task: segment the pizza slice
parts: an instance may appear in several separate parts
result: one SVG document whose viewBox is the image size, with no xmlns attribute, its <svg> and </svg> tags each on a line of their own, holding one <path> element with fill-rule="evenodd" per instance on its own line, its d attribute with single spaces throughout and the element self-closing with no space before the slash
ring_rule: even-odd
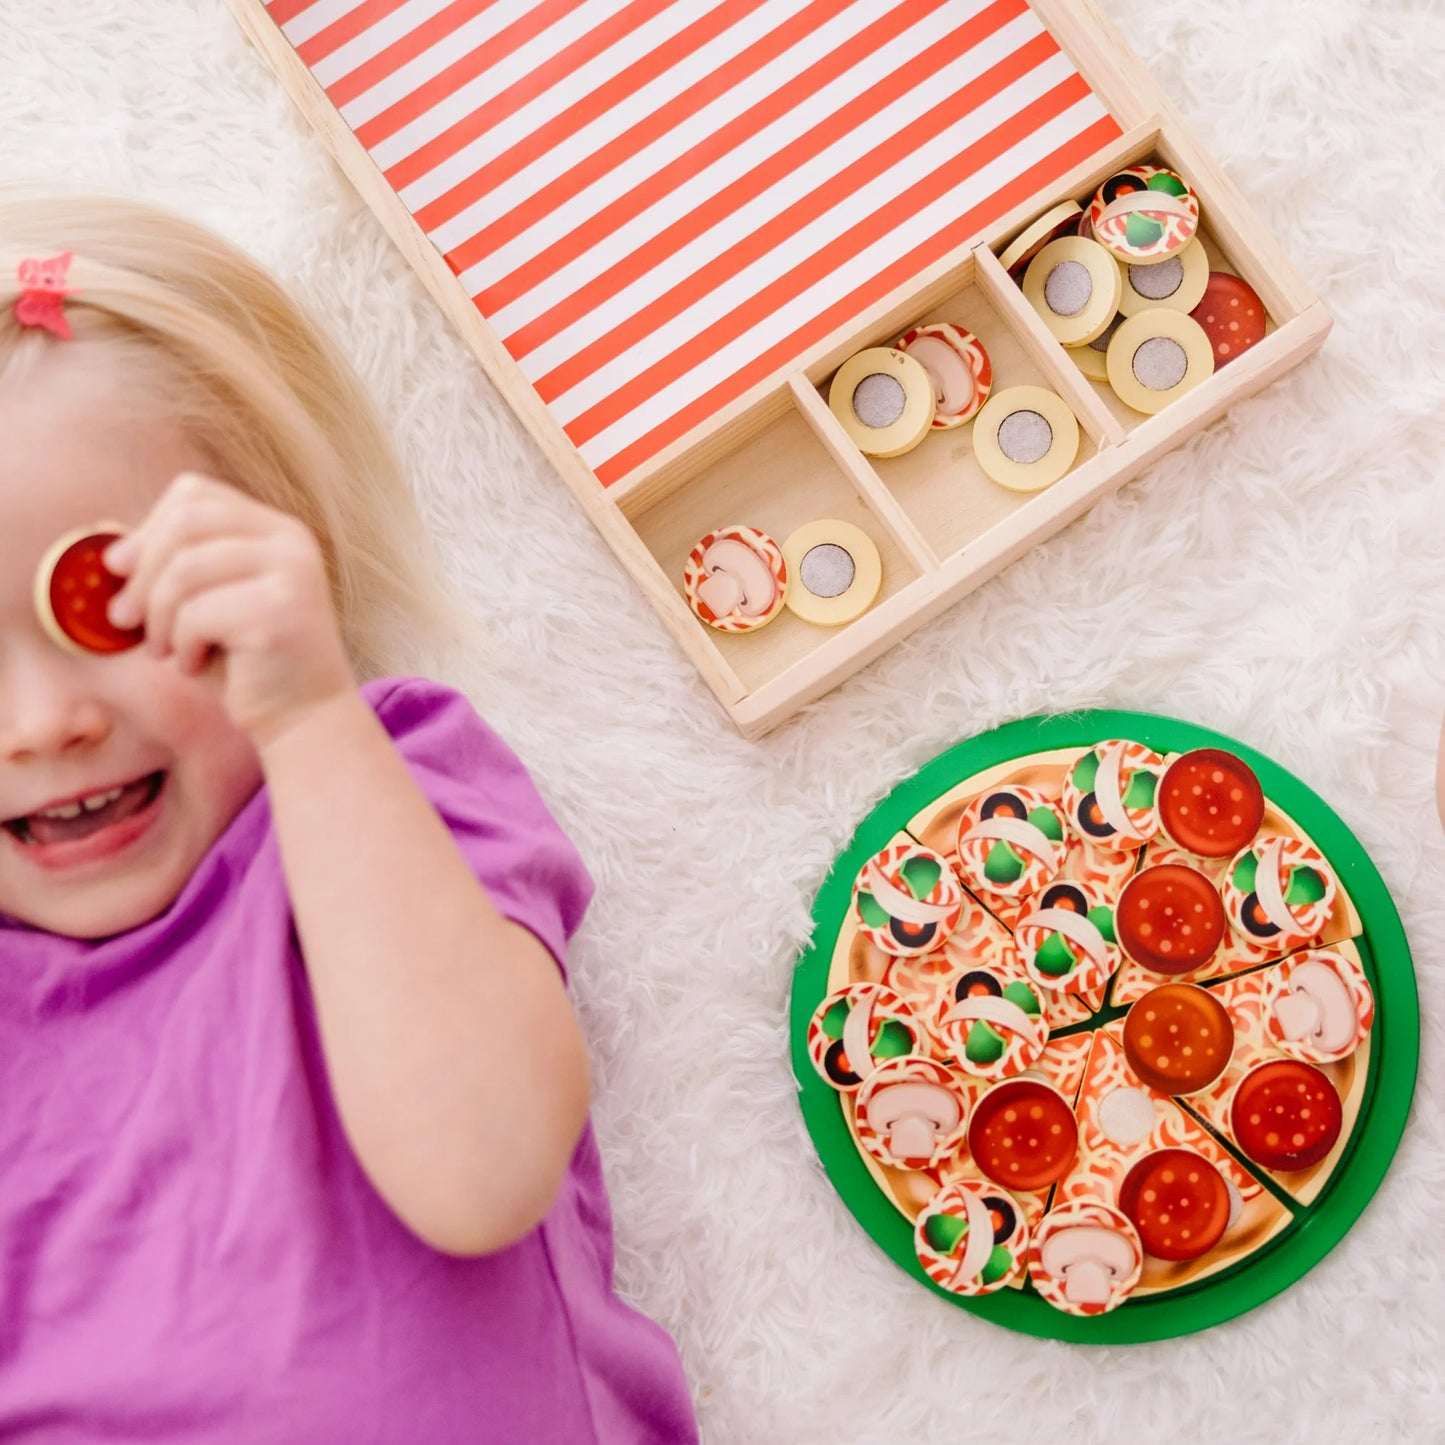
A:
<svg viewBox="0 0 1445 1445">
<path fill-rule="evenodd" d="M 1234 1029 L 1234 1047 L 1228 1066 L 1212 1084 L 1182 1102 L 1303 1205 L 1315 1201 L 1346 1152 L 1362 1104 L 1369 1066 L 1374 1003 L 1357 947 L 1347 941 L 1328 949 L 1306 949 L 1276 964 L 1208 986 L 1207 992 L 1222 1004 Z"/>
<path fill-rule="evenodd" d="M 1204 858 L 1160 837 L 1144 847 L 1136 889 L 1161 876 L 1148 871 L 1167 867 L 1179 877 L 1184 869 L 1207 878 L 1220 898 L 1227 923 L 1220 945 L 1205 964 L 1170 974 L 1179 980 L 1200 983 L 1230 977 L 1278 960 L 1300 946 L 1327 947 L 1358 937 L 1363 927 L 1350 895 L 1313 842 L 1288 815 L 1266 799 L 1260 830 L 1229 858 Z M 1114 980 L 1111 998 L 1115 1006 L 1129 1005 L 1162 981 L 1162 974 L 1127 955 Z"/>
<path fill-rule="evenodd" d="M 1094 886 L 1107 899 L 1113 899 L 1137 865 L 1136 849 L 1106 847 L 1069 821 L 1067 789 L 1072 771 L 1094 751 L 1074 748 L 1048 751 L 1019 758 L 980 773 L 954 787 L 919 812 L 906 826 L 912 835 L 949 858 L 967 888 L 1010 928 L 1043 887 L 1056 880 L 1066 879 Z"/>
<path fill-rule="evenodd" d="M 1119 1208 L 1134 1224 L 1147 1253 L 1135 1296 L 1175 1289 L 1219 1272 L 1258 1250 L 1292 1222 L 1290 1211 L 1224 1149 L 1213 1135 L 1169 1097 L 1146 1084 L 1130 1065 L 1124 1049 L 1121 1020 L 1093 1032 L 1092 1047 L 1076 1107 L 1080 1144 L 1073 1168 L 1057 1186 L 1054 1206 L 1091 1199 Z"/>
</svg>

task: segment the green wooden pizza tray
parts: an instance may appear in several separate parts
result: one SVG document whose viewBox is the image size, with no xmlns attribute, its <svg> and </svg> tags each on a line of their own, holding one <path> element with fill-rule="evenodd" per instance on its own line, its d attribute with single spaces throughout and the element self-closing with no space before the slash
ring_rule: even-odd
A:
<svg viewBox="0 0 1445 1445">
<path fill-rule="evenodd" d="M 1380 1185 L 1402 1135 L 1416 1080 L 1419 1038 L 1418 996 L 1409 946 L 1389 892 L 1363 847 L 1333 810 L 1299 780 L 1267 758 L 1230 738 L 1184 721 L 1143 713 L 1097 710 L 1013 722 L 954 746 L 898 786 L 865 818 L 831 870 L 815 901 L 813 939 L 796 966 L 791 1007 L 792 1059 L 803 1115 L 825 1170 L 848 1207 L 869 1235 L 902 1269 L 949 1302 L 1002 1326 L 1034 1336 L 1092 1344 L 1138 1343 L 1180 1336 L 1224 1322 L 1268 1300 L 1304 1275 L 1343 1237 Z M 1364 933 L 1355 941 L 1377 1005 L 1363 1099 L 1345 1152 L 1321 1194 L 1308 1207 L 1289 1199 L 1290 1224 L 1255 1252 L 1223 1271 L 1175 1290 L 1128 1301 L 1107 1315 L 1079 1318 L 1050 1307 L 1029 1285 L 969 1299 L 952 1294 L 929 1280 L 914 1252 L 912 1226 L 878 1187 L 854 1144 L 836 1092 L 817 1075 L 806 1052 L 808 1023 L 825 991 L 830 963 L 858 870 L 930 802 L 974 774 L 1021 756 L 1046 750 L 1088 746 L 1112 737 L 1131 738 L 1163 754 L 1212 745 L 1232 751 L 1253 766 L 1268 797 L 1297 821 L 1324 853 L 1356 905 Z"/>
</svg>

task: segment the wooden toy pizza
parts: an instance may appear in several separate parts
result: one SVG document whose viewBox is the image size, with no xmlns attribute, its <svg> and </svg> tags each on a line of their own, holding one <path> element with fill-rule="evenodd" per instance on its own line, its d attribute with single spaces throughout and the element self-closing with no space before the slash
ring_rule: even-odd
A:
<svg viewBox="0 0 1445 1445">
<path fill-rule="evenodd" d="M 1220 1323 L 1260 1303 L 1299 1278 L 1341 1239 L 1382 1179 L 1404 1127 L 1418 1060 L 1418 1005 L 1409 947 L 1387 890 L 1356 838 L 1317 796 L 1270 760 L 1185 722 L 1139 714 L 1100 712 L 1018 722 L 958 745 L 898 787 L 863 823 L 818 894 L 814 942 L 797 966 L 793 999 L 794 1066 L 806 1122 L 829 1176 L 865 1229 L 902 1267 L 960 1306 L 1023 1333 L 1101 1344 L 1166 1338 Z"/>
</svg>

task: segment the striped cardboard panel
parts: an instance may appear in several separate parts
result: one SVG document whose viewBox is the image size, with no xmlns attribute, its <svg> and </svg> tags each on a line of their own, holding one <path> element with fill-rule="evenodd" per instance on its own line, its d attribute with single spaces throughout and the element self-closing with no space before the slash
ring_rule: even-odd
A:
<svg viewBox="0 0 1445 1445">
<path fill-rule="evenodd" d="M 630 474 L 754 387 L 795 365 L 832 332 L 1116 139 L 1121 130 L 1023 0 L 301 0 L 268 0 L 268 11 L 602 484 Z"/>
</svg>

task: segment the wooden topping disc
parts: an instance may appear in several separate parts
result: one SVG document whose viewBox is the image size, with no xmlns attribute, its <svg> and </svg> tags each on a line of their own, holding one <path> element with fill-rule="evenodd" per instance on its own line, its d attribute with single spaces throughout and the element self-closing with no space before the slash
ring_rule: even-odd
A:
<svg viewBox="0 0 1445 1445">
<path fill-rule="evenodd" d="M 1039 1080 L 1021 1078 L 1002 1082 L 988 1091 L 976 1104 L 968 1129 L 968 1146 L 974 1162 L 987 1177 L 1006 1188 L 1025 1191 L 1045 1188 L 1067 1174 L 1077 1153 L 1078 1127 L 1073 1111 L 1058 1090 Z"/>
<path fill-rule="evenodd" d="M 1204 858 L 1229 858 L 1253 841 L 1263 821 L 1265 805 L 1263 789 L 1252 769 L 1238 756 L 1220 749 L 1204 748 L 1181 754 L 1165 771 L 1158 788 L 1157 805 L 1159 820 L 1165 835 L 1180 848 Z"/>
<path fill-rule="evenodd" d="M 1087 207 L 1085 216 L 1091 236 L 1119 259 L 1128 262 L 1161 261 L 1183 249 L 1197 234 L 1200 215 L 1199 199 L 1180 175 L 1165 168 L 1141 164 L 1117 173 L 1104 182 Z"/>
<path fill-rule="evenodd" d="M 1028 1259 L 1029 1279 L 1042 1298 L 1056 1309 L 1082 1317 L 1096 1316 L 1118 1307 L 1132 1292 L 1140 1280 L 1144 1253 L 1133 1223 L 1123 1213 L 1097 1199 L 1079 1198 L 1049 1211 L 1035 1228 Z"/>
<path fill-rule="evenodd" d="M 1213 346 L 1216 368 L 1221 367 L 1263 339 L 1266 333 L 1267 315 L 1263 302 L 1251 286 L 1236 275 L 1224 272 L 1210 272 L 1200 301 L 1190 311 L 1191 316 L 1201 327 Z"/>
<path fill-rule="evenodd" d="M 1123 1042 L 1126 1060 L 1142 1082 L 1158 1093 L 1177 1096 L 1193 1093 L 1210 1086 L 1228 1066 L 1234 1043 L 1234 1028 L 1227 1012 L 1217 999 L 1204 989 L 1190 984 L 1166 984 L 1155 988 L 1134 1003 L 1125 1019 Z"/>
<path fill-rule="evenodd" d="M 930 431 L 935 411 L 934 388 L 930 376 L 918 360 L 895 348 L 875 347 L 856 354 L 843 363 L 833 377 L 828 396 L 829 407 L 856 446 L 867 456 L 884 458 L 901 455 L 918 445 Z"/>
<path fill-rule="evenodd" d="M 684 593 L 698 618 L 720 631 L 741 632 L 753 630 L 773 620 L 783 609 L 788 589 L 788 569 L 781 550 L 774 539 L 758 529 L 744 526 L 729 526 L 704 535 L 693 547 L 684 568 Z"/>
<path fill-rule="evenodd" d="M 1006 271 L 1013 272 L 1026 266 L 1040 250 L 1056 238 L 1076 232 L 1083 213 L 1082 208 L 1073 200 L 1065 200 L 1049 210 L 1024 229 L 999 255 L 999 261 Z"/>
<path fill-rule="evenodd" d="M 1022 1208 L 1008 1195 L 994 1186 L 975 1179 L 961 1178 L 946 1184 L 929 1200 L 915 1222 L 915 1251 L 925 1271 L 940 1287 L 965 1297 L 990 1293 L 1005 1286 L 1021 1272 L 1028 1254 L 1029 1232 Z"/>
<path fill-rule="evenodd" d="M 1310 950 L 1290 956 L 1277 970 L 1265 999 L 1265 1024 L 1267 1037 L 1283 1054 L 1311 1063 L 1335 1062 L 1348 1056 L 1368 1038 L 1375 1011 L 1373 994 L 1360 966 L 1344 954 L 1330 950 Z"/>
<path fill-rule="evenodd" d="M 1223 902 L 1216 888 L 1203 873 L 1182 864 L 1164 864 L 1144 868 L 1130 880 L 1119 897 L 1114 920 L 1120 945 L 1132 960 L 1156 972 L 1172 976 L 1189 973 L 1209 963 L 1223 939 L 1227 923 Z"/>
<path fill-rule="evenodd" d="M 1091 380 L 1100 383 L 1108 383 L 1107 356 L 1108 345 L 1124 318 L 1119 312 L 1100 335 L 1084 346 L 1069 348 L 1066 353 L 1082 373 Z"/>
<path fill-rule="evenodd" d="M 833 1088 L 846 1094 L 856 1091 L 876 1066 L 891 1058 L 929 1052 L 923 1031 L 897 992 L 882 983 L 853 983 L 828 994 L 815 1011 L 809 1025 L 807 1043 L 810 1058 L 819 1075 Z"/>
<path fill-rule="evenodd" d="M 1196 238 L 1163 262 L 1144 264 L 1119 262 L 1122 283 L 1119 311 L 1127 317 L 1149 308 L 1162 307 L 1191 314 L 1205 294 L 1210 277 L 1208 260 L 1202 243 Z"/>
<path fill-rule="evenodd" d="M 1083 346 L 1104 332 L 1120 307 L 1122 281 L 1119 266 L 1111 255 L 1095 242 L 1074 236 L 1052 241 L 1031 261 L 1023 283 L 1024 294 L 1056 340 L 1066 347 Z"/>
<path fill-rule="evenodd" d="M 991 480 L 1013 491 L 1035 492 L 1053 484 L 1066 474 L 1076 458 L 1079 445 L 1079 422 L 1062 398 L 1045 388 L 1025 385 L 994 393 L 975 418 L 973 438 L 974 452 L 980 467 Z"/>
<path fill-rule="evenodd" d="M 934 1169 L 956 1152 L 964 1137 L 967 1103 L 960 1075 L 936 1060 L 918 1055 L 890 1059 L 872 1071 L 858 1092 L 855 1119 L 860 1144 L 881 1163 L 904 1170 Z"/>
<path fill-rule="evenodd" d="M 34 594 L 37 616 L 48 635 L 68 651 L 84 654 L 115 654 L 132 648 L 144 640 L 144 627 L 116 628 L 109 620 L 106 609 L 110 600 L 125 586 L 125 580 L 108 571 L 100 561 L 105 549 L 125 532 L 121 524 L 101 523 L 67 533 L 50 548 L 38 566 Z"/>
<path fill-rule="evenodd" d="M 782 550 L 790 580 L 785 605 L 803 620 L 821 626 L 838 626 L 854 620 L 871 606 L 881 588 L 882 566 L 878 547 L 864 531 L 850 523 L 831 519 L 806 524 L 786 538 Z"/>
<path fill-rule="evenodd" d="M 1227 1183 L 1215 1165 L 1191 1149 L 1169 1148 L 1152 1152 L 1130 1168 L 1119 1190 L 1118 1206 L 1134 1225 L 1146 1252 L 1158 1259 L 1180 1262 L 1198 1258 L 1215 1246 L 1228 1225 L 1231 1204 Z"/>
<path fill-rule="evenodd" d="M 972 419 L 987 399 L 992 388 L 992 366 L 987 353 L 975 335 L 965 329 L 948 323 L 929 323 L 908 330 L 898 341 L 897 348 L 920 362 L 928 373 L 934 388 L 935 412 L 931 425 L 935 429 L 952 429 Z"/>
<path fill-rule="evenodd" d="M 1344 1121 L 1340 1097 L 1327 1076 L 1314 1065 L 1288 1058 L 1261 1064 L 1247 1073 L 1236 1088 L 1231 1108 L 1231 1129 L 1235 1142 L 1250 1160 L 1268 1169 L 1285 1172 L 1311 1167 L 1327 1157 L 1337 1141 Z"/>
<path fill-rule="evenodd" d="M 1153 415 L 1209 378 L 1214 372 L 1214 352 L 1200 324 L 1184 313 L 1163 308 L 1152 307 L 1127 318 L 1114 333 L 1105 356 L 1110 386 L 1125 404 L 1142 413 Z"/>
<path fill-rule="evenodd" d="M 876 855 L 862 868 L 855 882 L 853 904 L 863 936 L 888 955 L 902 957 L 929 953 L 941 947 L 957 926 L 963 912 L 963 890 L 957 875 L 945 857 L 917 843 L 896 843 Z"/>
</svg>

